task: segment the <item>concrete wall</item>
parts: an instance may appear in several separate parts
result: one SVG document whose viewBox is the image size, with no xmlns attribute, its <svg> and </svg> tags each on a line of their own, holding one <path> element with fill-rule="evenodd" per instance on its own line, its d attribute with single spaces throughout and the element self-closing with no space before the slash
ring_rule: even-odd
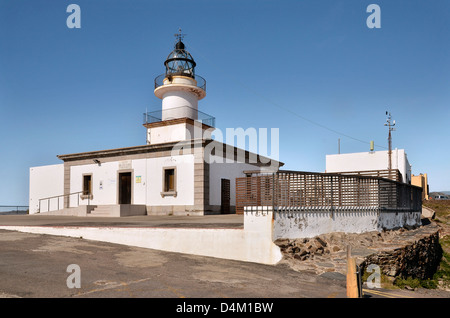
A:
<svg viewBox="0 0 450 318">
<path fill-rule="evenodd" d="M 177 90 L 172 90 L 167 92 L 163 95 L 162 104 L 162 112 L 163 116 L 162 120 L 166 120 L 170 119 L 187 117 L 193 119 L 197 119 L 198 97 L 193 93 L 187 91 Z M 193 83 L 187 82 L 186 85 L 190 85 Z"/>
<path fill-rule="evenodd" d="M 47 197 L 62 195 L 64 191 L 63 177 L 64 177 L 64 164 L 58 164 L 56 165 L 51 165 L 36 167 L 31 167 L 29 173 L 29 213 L 32 214 L 39 212 L 39 199 Z M 58 206 L 58 202 L 56 198 L 49 201 L 46 200 L 41 202 L 41 210 L 46 211 L 53 210 L 57 210 Z M 62 208 L 63 205 L 63 199 L 60 199 L 59 203 Z"/>
<path fill-rule="evenodd" d="M 156 144 L 177 141 L 185 140 L 190 139 L 188 127 L 186 123 L 179 123 L 181 124 L 176 124 L 164 126 L 149 128 L 147 130 L 147 140 L 149 144 Z"/>
<path fill-rule="evenodd" d="M 0 226 L 0 229 L 21 231 L 31 233 L 45 234 L 74 237 L 140 247 L 168 251 L 252 262 L 267 264 L 275 264 L 281 260 L 282 256 L 279 247 L 272 242 L 272 212 L 253 212 L 245 215 L 244 222 L 244 229 L 212 229 L 190 228 L 157 228 L 81 227 L 21 226 Z"/>
<path fill-rule="evenodd" d="M 93 196 L 90 200 L 84 199 L 80 199 L 78 202 L 78 196 L 74 195 L 70 197 L 70 203 L 69 207 L 75 207 L 79 204 L 84 205 L 90 204 L 95 205 L 100 205 L 115 204 L 117 201 L 117 171 L 119 168 L 119 162 L 107 162 L 100 165 L 94 163 L 86 165 L 72 166 L 70 170 L 70 193 L 79 192 L 83 190 L 83 175 L 91 175 L 92 189 Z"/>
<path fill-rule="evenodd" d="M 253 170 L 260 170 L 260 168 L 254 165 L 234 161 L 226 161 L 228 160 L 221 157 L 212 155 L 210 158 L 211 159 L 209 167 L 210 167 L 209 179 L 210 189 L 210 194 L 209 201 L 211 205 L 221 205 L 221 180 L 222 178 L 230 180 L 230 205 L 235 207 L 236 201 L 236 178 L 241 177 L 245 177 L 244 171 Z"/>
<path fill-rule="evenodd" d="M 190 154 L 188 155 L 165 157 L 146 159 L 147 170 L 146 201 L 145 199 L 147 205 L 165 206 L 172 205 L 194 205 L 194 155 Z M 161 193 L 163 189 L 163 167 L 176 167 L 176 187 L 177 193 L 176 197 L 172 196 L 166 196 L 162 197 Z M 145 174 L 143 170 L 141 174 Z"/>
<path fill-rule="evenodd" d="M 318 212 L 306 212 L 302 211 L 292 212 L 276 212 L 274 218 L 274 239 L 283 238 L 295 239 L 296 238 L 310 238 L 322 234 L 334 232 L 359 233 L 374 231 L 379 231 L 393 229 L 408 226 L 419 226 L 421 222 L 420 218 L 421 212 L 381 212 L 373 210 L 360 211 L 332 212 L 328 211 Z"/>
<path fill-rule="evenodd" d="M 421 217 L 422 211 L 416 212 L 400 212 L 396 213 L 394 212 L 390 212 L 380 213 L 378 220 L 378 230 L 387 229 L 393 229 L 401 227 L 415 227 L 421 225 Z"/>
<path fill-rule="evenodd" d="M 236 158 L 224 159 L 220 156 L 210 156 L 204 166 L 203 158 L 197 152 L 171 156 L 168 150 L 164 156 L 144 158 L 134 158 L 130 156 L 121 156 L 119 160 L 112 157 L 107 160 L 101 160 L 100 164 L 96 163 L 91 159 L 64 165 L 59 165 L 59 173 L 54 175 L 59 180 L 51 185 L 63 188 L 64 190 L 54 191 L 52 187 L 45 188 L 52 191 L 43 194 L 31 191 L 32 196 L 30 197 L 32 201 L 47 196 L 63 195 L 64 191 L 71 194 L 68 200 L 68 207 L 76 207 L 80 205 L 94 205 L 98 206 L 118 204 L 119 190 L 119 172 L 131 172 L 132 180 L 132 193 L 131 204 L 140 205 L 146 205 L 148 214 L 203 214 L 203 208 L 210 209 L 216 212 L 220 209 L 221 201 L 221 178 L 230 179 L 230 205 L 232 213 L 235 205 L 235 178 L 245 176 L 243 172 L 247 170 L 251 171 L 269 169 L 274 167 L 260 168 L 257 163 L 252 164 L 241 162 Z M 176 195 L 163 193 L 163 168 L 176 168 Z M 48 179 L 47 170 L 51 175 L 53 168 L 42 168 L 40 174 L 34 173 L 30 175 L 30 185 L 37 187 Z M 92 195 L 88 197 L 80 194 L 83 190 L 83 178 L 86 174 L 91 176 L 91 183 Z M 63 198 L 61 198 L 60 208 L 64 207 Z M 230 146 L 232 157 L 236 151 Z M 206 199 L 203 204 L 203 194 Z M 219 147 L 224 147 L 220 142 Z M 226 151 L 223 155 L 227 155 Z M 205 156 L 209 156 L 208 152 Z"/>
<path fill-rule="evenodd" d="M 388 151 L 376 151 L 372 152 L 366 152 L 342 154 L 326 155 L 326 173 L 341 172 L 363 171 L 368 170 L 383 170 L 388 169 Z M 411 168 L 405 152 L 403 149 L 394 149 L 392 152 L 392 169 L 398 169 L 402 175 L 404 183 L 409 183 L 411 179 Z"/>
</svg>

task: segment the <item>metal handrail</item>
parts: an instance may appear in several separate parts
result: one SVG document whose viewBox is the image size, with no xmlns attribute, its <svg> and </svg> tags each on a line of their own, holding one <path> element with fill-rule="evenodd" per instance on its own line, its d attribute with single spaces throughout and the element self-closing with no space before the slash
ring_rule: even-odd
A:
<svg viewBox="0 0 450 318">
<path fill-rule="evenodd" d="M 12 213 L 19 214 L 19 212 L 24 212 L 28 213 L 29 207 L 30 206 L 24 205 L 0 205 L 0 210 L 0 214 L 4 213 L 5 214 Z M 4 208 L 9 208 L 9 210 L 4 210 L 3 210 Z"/>
<path fill-rule="evenodd" d="M 188 109 L 191 111 L 195 112 L 197 119 L 194 120 L 203 124 L 213 127 L 215 126 L 215 117 L 200 111 L 196 109 L 186 105 L 187 106 L 182 106 L 161 110 L 154 111 L 150 112 L 143 113 L 143 121 L 144 125 L 156 122 L 161 122 L 163 117 L 170 118 L 173 116 L 170 116 L 172 112 L 176 113 L 184 109 Z M 173 118 L 177 118 L 174 115 Z"/>
<path fill-rule="evenodd" d="M 39 199 L 39 214 L 41 211 L 41 201 L 47 200 L 48 201 L 47 206 L 47 212 L 50 211 L 50 200 L 53 199 L 58 198 L 57 203 L 58 211 L 59 209 L 59 198 L 62 197 L 70 197 L 71 195 L 78 194 L 78 197 L 77 206 L 79 206 L 79 202 L 80 198 L 79 194 L 85 193 L 83 192 L 85 191 L 81 191 L 77 192 L 74 192 L 72 193 L 55 196 L 48 197 Z M 90 205 L 90 196 L 91 194 L 89 192 L 88 197 L 88 205 Z M 70 203 L 71 202 L 67 203 L 70 204 Z"/>
</svg>

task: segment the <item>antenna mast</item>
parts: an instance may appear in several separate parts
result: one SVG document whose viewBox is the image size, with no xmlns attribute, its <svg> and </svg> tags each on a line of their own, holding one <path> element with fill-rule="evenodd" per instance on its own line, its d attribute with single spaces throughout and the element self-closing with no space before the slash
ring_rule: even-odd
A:
<svg viewBox="0 0 450 318">
<path fill-rule="evenodd" d="M 388 127 L 388 169 L 390 174 L 392 167 L 392 159 L 391 161 L 392 153 L 392 140 L 391 131 L 395 131 L 395 128 L 393 128 L 395 125 L 395 121 L 394 119 L 391 124 L 391 120 L 391 116 L 390 112 L 386 111 L 386 115 L 388 116 L 387 121 L 388 122 L 383 125 Z"/>
</svg>

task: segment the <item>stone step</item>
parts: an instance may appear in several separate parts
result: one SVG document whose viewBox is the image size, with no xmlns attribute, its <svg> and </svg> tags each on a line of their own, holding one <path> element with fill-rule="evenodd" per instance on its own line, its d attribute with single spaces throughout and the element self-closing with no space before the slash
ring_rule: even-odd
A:
<svg viewBox="0 0 450 318">
<path fill-rule="evenodd" d="M 87 215 L 89 216 L 111 216 L 112 214 L 112 207 L 106 206 L 97 206 L 96 208 L 91 211 L 92 212 Z"/>
</svg>

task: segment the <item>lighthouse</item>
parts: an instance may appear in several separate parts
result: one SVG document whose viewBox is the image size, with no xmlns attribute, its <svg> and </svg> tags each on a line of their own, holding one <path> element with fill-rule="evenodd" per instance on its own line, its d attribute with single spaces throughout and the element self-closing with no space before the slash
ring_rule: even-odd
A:
<svg viewBox="0 0 450 318">
<path fill-rule="evenodd" d="M 183 42 L 184 35 L 180 32 L 176 34 L 176 41 L 173 49 L 169 54 L 164 62 L 165 69 L 165 73 L 160 75 L 155 78 L 154 95 L 162 100 L 161 110 L 147 113 L 144 114 L 144 125 L 147 129 L 147 144 L 153 144 L 185 140 L 194 138 L 194 127 L 200 128 L 200 135 L 204 138 L 210 138 L 210 134 L 214 125 L 214 117 L 199 111 L 198 106 L 199 100 L 203 99 L 206 95 L 206 80 L 195 72 L 196 63 Z"/>
</svg>

